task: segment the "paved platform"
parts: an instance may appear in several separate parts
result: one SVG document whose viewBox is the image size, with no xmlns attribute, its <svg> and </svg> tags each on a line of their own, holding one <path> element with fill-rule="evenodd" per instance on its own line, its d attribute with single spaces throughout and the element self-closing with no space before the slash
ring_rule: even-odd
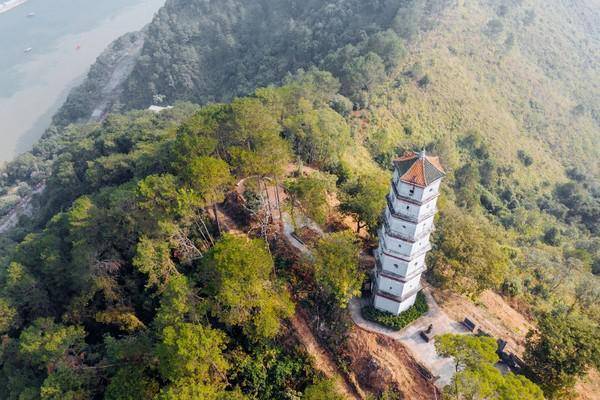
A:
<svg viewBox="0 0 600 400">
<path fill-rule="evenodd" d="M 366 305 L 367 300 L 355 298 L 351 301 L 349 307 L 353 321 L 360 327 L 369 331 L 385 335 L 401 342 L 418 362 L 424 366 L 436 377 L 435 385 L 440 389 L 450 383 L 455 372 L 453 359 L 438 356 L 435 350 L 434 339 L 427 344 L 419 335 L 419 331 L 428 329 L 429 324 L 433 325 L 432 336 L 449 333 L 458 334 L 463 334 L 468 332 L 461 324 L 451 319 L 439 306 L 435 301 L 426 287 L 423 291 L 427 299 L 429 310 L 426 314 L 398 332 L 364 319 L 360 311 L 362 306 Z"/>
</svg>

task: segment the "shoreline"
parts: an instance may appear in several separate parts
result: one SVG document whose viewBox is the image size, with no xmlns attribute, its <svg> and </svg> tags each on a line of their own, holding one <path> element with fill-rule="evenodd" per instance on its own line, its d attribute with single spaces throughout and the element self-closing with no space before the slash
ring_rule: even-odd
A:
<svg viewBox="0 0 600 400">
<path fill-rule="evenodd" d="M 85 30 L 69 32 L 56 37 L 50 45 L 36 47 L 47 51 L 41 51 L 24 58 L 23 62 L 14 65 L 14 69 L 24 84 L 6 97 L 0 96 L 0 126 L 3 133 L 0 150 L 0 160 L 9 162 L 19 155 L 31 149 L 47 128 L 54 113 L 64 102 L 70 90 L 83 80 L 98 57 L 115 39 L 128 32 L 139 30 L 151 21 L 156 11 L 164 4 L 164 0 L 126 0 L 124 6 L 115 6 L 99 17 L 94 25 Z M 19 19 L 23 9 L 15 12 L 0 15 L 0 21 L 4 17 Z M 32 0 L 25 5 L 25 9 L 35 4 Z M 36 24 L 43 20 L 44 16 L 42 11 Z M 84 44 L 80 50 L 75 50 L 78 43 Z M 77 0 L 69 0 L 62 3 L 73 3 Z M 112 5 L 118 0 L 111 0 Z"/>
<path fill-rule="evenodd" d="M 0 14 L 10 11 L 21 5 L 25 4 L 28 0 L 10 0 L 0 4 Z"/>
</svg>

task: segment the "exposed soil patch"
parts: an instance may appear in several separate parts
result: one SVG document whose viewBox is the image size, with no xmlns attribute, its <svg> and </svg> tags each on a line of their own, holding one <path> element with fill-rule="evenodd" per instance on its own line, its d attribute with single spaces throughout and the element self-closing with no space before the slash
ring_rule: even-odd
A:
<svg viewBox="0 0 600 400">
<path fill-rule="evenodd" d="M 591 370 L 585 378 L 580 380 L 575 386 L 575 390 L 577 393 L 577 400 L 600 400 L 600 373 L 596 370 Z"/>
<path fill-rule="evenodd" d="M 332 358 L 330 353 L 320 344 L 313 334 L 304 318 L 297 312 L 291 320 L 291 323 L 296 335 L 307 351 L 312 356 L 316 368 L 324 374 L 328 379 L 333 379 L 339 392 L 349 399 L 363 400 L 364 396 L 358 394 L 356 390 L 346 381 Z"/>
<path fill-rule="evenodd" d="M 401 393 L 403 399 L 412 400 L 426 400 L 439 399 L 440 395 L 435 386 L 425 378 L 426 372 L 410 355 L 405 347 L 394 339 L 381 335 L 373 333 L 354 327 L 350 335 L 347 347 L 350 360 L 350 374 L 358 383 L 362 389 L 377 395 L 388 389 L 394 389 Z"/>
</svg>

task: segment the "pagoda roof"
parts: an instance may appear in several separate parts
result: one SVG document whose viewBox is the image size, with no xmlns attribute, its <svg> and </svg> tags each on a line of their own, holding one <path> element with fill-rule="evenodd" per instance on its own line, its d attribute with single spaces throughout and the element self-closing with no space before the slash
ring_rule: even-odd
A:
<svg viewBox="0 0 600 400">
<path fill-rule="evenodd" d="M 425 187 L 440 179 L 445 176 L 445 172 L 439 160 L 439 157 L 428 156 L 424 151 L 419 153 L 413 152 L 408 152 L 394 161 L 394 165 L 398 171 L 401 181 L 421 187 Z"/>
</svg>

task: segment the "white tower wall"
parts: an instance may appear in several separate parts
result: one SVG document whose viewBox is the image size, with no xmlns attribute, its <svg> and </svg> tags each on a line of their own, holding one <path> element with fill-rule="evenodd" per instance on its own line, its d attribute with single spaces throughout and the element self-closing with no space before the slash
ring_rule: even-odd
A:
<svg viewBox="0 0 600 400">
<path fill-rule="evenodd" d="M 425 261 L 427 251 L 431 248 L 429 237 L 434 228 L 434 218 L 441 179 L 443 172 L 436 159 L 427 158 L 423 152 L 418 155 L 413 154 L 399 160 L 404 164 L 396 166 L 387 198 L 387 204 L 384 214 L 384 222 L 379 230 L 379 246 L 375 253 L 376 261 L 373 303 L 376 308 L 396 314 L 404 311 L 414 304 L 417 292 L 421 289 L 420 278 L 426 268 Z M 433 176 L 432 182 L 427 181 Z"/>
</svg>

